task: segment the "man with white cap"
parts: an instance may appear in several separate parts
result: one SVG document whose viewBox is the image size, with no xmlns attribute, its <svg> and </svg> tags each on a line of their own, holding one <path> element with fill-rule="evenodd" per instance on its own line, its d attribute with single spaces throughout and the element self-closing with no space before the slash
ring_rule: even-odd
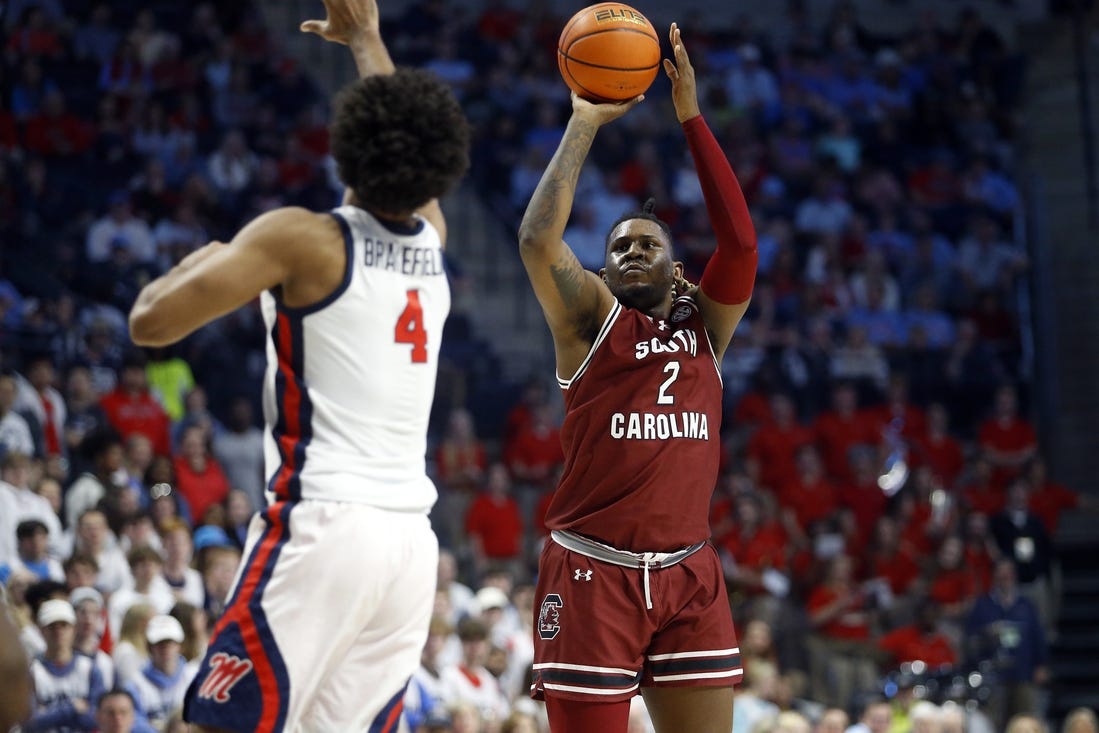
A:
<svg viewBox="0 0 1099 733">
<path fill-rule="evenodd" d="M 58 733 L 95 730 L 96 725 L 93 710 L 104 689 L 102 678 L 91 658 L 74 652 L 74 629 L 76 614 L 68 600 L 52 599 L 44 602 L 39 608 L 36 619 L 46 643 L 46 651 L 33 660 L 31 667 L 35 691 L 35 709 L 31 718 L 23 727 L 23 731 L 54 731 Z"/>
<path fill-rule="evenodd" d="M 150 660 L 138 675 L 130 682 L 129 689 L 135 700 L 139 719 L 146 718 L 155 727 L 162 727 L 175 712 L 181 709 L 186 691 L 197 671 L 197 664 L 187 662 L 180 652 L 184 636 L 183 627 L 177 619 L 169 615 L 157 615 L 150 619 L 146 631 L 146 637 L 149 647 Z"/>
<path fill-rule="evenodd" d="M 111 689 L 115 682 L 115 672 L 113 659 L 100 647 L 106 627 L 105 603 L 103 597 L 94 587 L 76 587 L 70 595 L 69 600 L 76 614 L 74 648 L 77 653 L 90 657 L 94 662 L 102 677 L 105 689 Z"/>
</svg>

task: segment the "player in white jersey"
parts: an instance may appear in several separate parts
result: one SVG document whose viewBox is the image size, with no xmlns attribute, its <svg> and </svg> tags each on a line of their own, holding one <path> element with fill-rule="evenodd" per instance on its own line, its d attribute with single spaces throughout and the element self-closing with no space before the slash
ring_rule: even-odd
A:
<svg viewBox="0 0 1099 733">
<path fill-rule="evenodd" d="M 469 126 L 448 86 L 426 72 L 395 68 L 381 39 L 376 0 L 325 0 L 327 20 L 306 22 L 301 29 L 349 46 L 363 79 L 342 93 L 332 123 L 332 150 L 347 191 L 343 206 L 322 215 L 291 207 L 268 212 L 246 226 L 228 245 L 211 242 L 143 290 L 130 316 L 131 336 L 139 344 L 163 346 L 260 295 L 269 338 L 265 401 L 269 506 L 253 519 L 236 585 L 185 701 L 185 718 L 201 731 L 395 731 L 404 687 L 418 664 L 432 610 L 438 547 L 426 515 L 437 495 L 425 472 L 426 431 L 436 376 L 441 333 L 451 300 L 441 257 L 447 229 L 437 198 L 451 188 L 468 168 Z"/>
</svg>

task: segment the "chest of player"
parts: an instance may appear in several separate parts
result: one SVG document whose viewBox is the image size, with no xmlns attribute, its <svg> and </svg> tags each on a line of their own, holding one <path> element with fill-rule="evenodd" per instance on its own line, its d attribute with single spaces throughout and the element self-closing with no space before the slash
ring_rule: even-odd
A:
<svg viewBox="0 0 1099 733">
<path fill-rule="evenodd" d="M 624 310 L 615 321 L 603 343 L 595 351 L 582 379 L 575 385 L 584 396 L 597 397 L 599 403 L 616 412 L 647 412 L 676 414 L 685 411 L 705 413 L 720 409 L 721 384 L 715 361 L 699 315 L 692 311 L 679 321 L 672 319 L 654 319 L 634 311 Z"/>
</svg>

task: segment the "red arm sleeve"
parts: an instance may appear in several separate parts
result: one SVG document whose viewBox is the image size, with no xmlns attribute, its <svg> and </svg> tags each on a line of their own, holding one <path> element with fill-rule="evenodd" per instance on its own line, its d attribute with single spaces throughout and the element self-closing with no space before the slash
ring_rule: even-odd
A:
<svg viewBox="0 0 1099 733">
<path fill-rule="evenodd" d="M 693 157 L 711 223 L 715 231 L 717 246 L 706 267 L 700 283 L 701 290 L 712 300 L 729 305 L 742 303 L 751 297 L 758 261 L 756 235 L 745 198 L 730 164 L 703 118 L 699 115 L 684 122 L 683 127 L 689 148 Z"/>
</svg>

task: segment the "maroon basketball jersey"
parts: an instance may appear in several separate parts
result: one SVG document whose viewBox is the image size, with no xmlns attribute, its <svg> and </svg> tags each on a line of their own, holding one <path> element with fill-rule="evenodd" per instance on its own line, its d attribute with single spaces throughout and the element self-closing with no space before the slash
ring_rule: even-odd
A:
<svg viewBox="0 0 1099 733">
<path fill-rule="evenodd" d="M 709 538 L 708 513 L 719 465 L 722 386 L 718 368 L 700 311 L 690 298 L 677 298 L 667 322 L 615 304 L 602 326 L 589 353 L 571 380 L 560 380 L 567 409 L 561 433 L 565 456 L 564 473 L 547 509 L 546 524 L 548 529 L 568 529 L 618 548 L 637 552 L 674 550 Z"/>
</svg>

